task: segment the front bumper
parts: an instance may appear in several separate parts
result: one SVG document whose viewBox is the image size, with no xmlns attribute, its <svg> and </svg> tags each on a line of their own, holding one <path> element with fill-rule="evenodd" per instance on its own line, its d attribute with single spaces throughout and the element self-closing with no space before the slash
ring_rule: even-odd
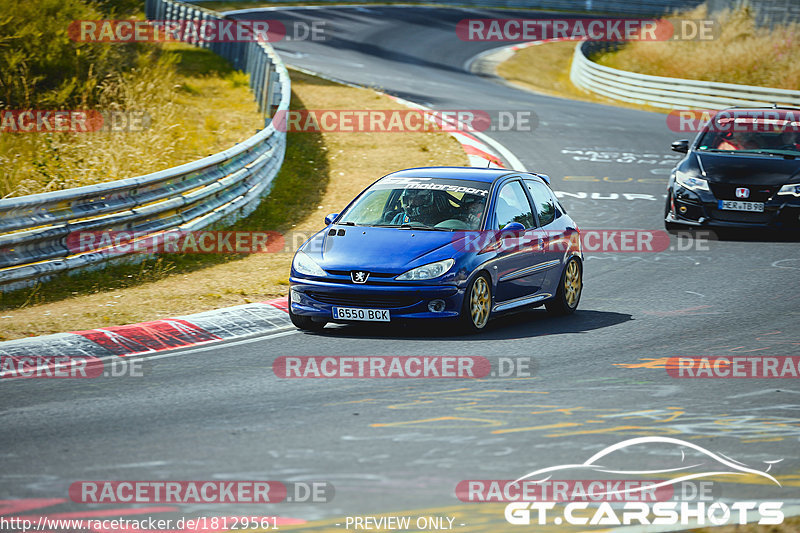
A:
<svg viewBox="0 0 800 533">
<path fill-rule="evenodd" d="M 454 285 L 384 284 L 347 284 L 295 277 L 290 277 L 290 290 L 291 312 L 296 315 L 304 316 L 332 322 L 353 323 L 349 321 L 333 320 L 332 307 L 343 307 L 369 309 L 388 309 L 391 320 L 430 320 L 455 319 L 459 317 L 466 288 Z M 428 304 L 433 300 L 442 300 L 446 303 L 442 312 L 433 312 L 428 309 Z"/>
<path fill-rule="evenodd" d="M 800 199 L 795 198 L 773 197 L 764 200 L 764 212 L 752 212 L 721 210 L 718 206 L 719 199 L 710 191 L 693 191 L 676 185 L 670 192 L 671 205 L 665 221 L 669 223 L 674 223 L 692 226 L 715 227 L 761 228 L 779 230 L 788 230 L 795 231 L 800 230 Z"/>
</svg>

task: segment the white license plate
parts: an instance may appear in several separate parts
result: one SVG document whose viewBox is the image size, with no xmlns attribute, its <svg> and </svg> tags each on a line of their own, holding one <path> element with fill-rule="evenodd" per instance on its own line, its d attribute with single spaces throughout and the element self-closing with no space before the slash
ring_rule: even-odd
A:
<svg viewBox="0 0 800 533">
<path fill-rule="evenodd" d="M 734 201 L 719 200 L 718 205 L 719 209 L 724 210 L 746 211 L 751 212 L 764 212 L 764 203 L 758 202 Z"/>
<path fill-rule="evenodd" d="M 334 319 L 339 320 L 367 321 L 388 322 L 390 321 L 390 315 L 389 310 L 375 309 L 343 308 L 345 307 L 333 307 L 332 313 Z"/>
</svg>

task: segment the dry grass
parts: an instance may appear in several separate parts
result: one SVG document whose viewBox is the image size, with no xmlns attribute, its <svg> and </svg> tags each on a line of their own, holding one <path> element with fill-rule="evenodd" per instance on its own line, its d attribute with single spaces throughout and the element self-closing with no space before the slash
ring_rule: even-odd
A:
<svg viewBox="0 0 800 533">
<path fill-rule="evenodd" d="M 651 107 L 608 99 L 599 95 L 581 89 L 572 84 L 570 80 L 570 70 L 576 43 L 571 41 L 559 41 L 539 44 L 518 50 L 512 57 L 496 67 L 497 74 L 513 84 L 532 91 L 558 97 L 654 111 L 665 112 Z"/>
<path fill-rule="evenodd" d="M 671 77 L 771 87 L 796 90 L 800 88 L 800 25 L 777 27 L 772 30 L 756 27 L 751 12 L 745 8 L 734 11 L 726 11 L 714 17 L 718 20 L 719 34 L 716 39 L 708 41 L 694 41 L 632 42 L 620 51 L 602 55 L 595 59 L 601 64 L 615 68 L 647 74 Z M 681 14 L 682 18 L 706 19 L 710 18 L 704 5 L 690 12 Z"/>
<path fill-rule="evenodd" d="M 41 133 L 0 134 L 0 197 L 17 196 L 99 183 L 140 175 L 185 163 L 223 150 L 252 135 L 264 125 L 248 86 L 248 78 L 244 73 L 235 71 L 223 60 L 209 51 L 194 48 L 188 45 L 167 45 L 159 60 L 145 61 L 136 69 L 104 84 L 100 109 L 143 112 L 151 118 L 149 128 L 140 132 Z"/>
<path fill-rule="evenodd" d="M 209 266 L 201 265 L 195 270 L 180 271 L 181 264 L 170 264 L 171 258 L 163 257 L 160 263 L 147 265 L 147 272 L 131 271 L 131 286 L 107 291 L 103 285 L 68 298 L 63 297 L 64 288 L 45 285 L 5 301 L 0 316 L 0 338 L 7 339 L 144 321 L 268 299 L 286 294 L 291 253 L 254 254 L 254 255 Z M 385 173 L 414 166 L 467 164 L 463 149 L 445 133 L 290 133 L 286 162 L 264 207 L 271 215 L 261 215 L 264 220 L 273 220 L 272 225 L 259 225 L 258 229 L 295 230 L 310 234 L 322 228 L 324 214 L 338 211 L 364 187 Z M 399 104 L 370 90 L 349 88 L 298 73 L 293 73 L 293 108 L 324 109 L 405 109 Z M 290 204 L 297 195 L 327 182 L 327 188 L 305 198 L 305 210 L 300 218 L 296 212 L 302 206 Z M 282 223 L 281 219 L 294 220 L 294 225 Z"/>
</svg>

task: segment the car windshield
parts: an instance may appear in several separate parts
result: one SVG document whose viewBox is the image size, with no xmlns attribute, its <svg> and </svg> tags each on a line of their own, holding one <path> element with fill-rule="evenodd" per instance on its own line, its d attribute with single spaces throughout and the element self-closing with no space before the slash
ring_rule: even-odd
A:
<svg viewBox="0 0 800 533">
<path fill-rule="evenodd" d="M 713 120 L 705 130 L 698 145 L 699 150 L 748 154 L 749 153 L 800 156 L 800 123 L 795 121 L 776 118 L 750 117 L 727 117 Z"/>
<path fill-rule="evenodd" d="M 339 218 L 338 223 L 362 226 L 379 226 L 451 231 L 480 229 L 483 220 L 490 184 L 481 182 L 465 180 L 421 177 L 387 177 L 377 182 L 361 195 Z"/>
</svg>

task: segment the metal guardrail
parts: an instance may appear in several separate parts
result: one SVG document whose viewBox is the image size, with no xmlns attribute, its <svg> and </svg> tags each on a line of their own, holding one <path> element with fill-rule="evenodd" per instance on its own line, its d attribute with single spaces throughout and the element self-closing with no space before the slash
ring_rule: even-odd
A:
<svg viewBox="0 0 800 533">
<path fill-rule="evenodd" d="M 762 106 L 775 104 L 793 106 L 800 106 L 800 91 L 734 84 L 664 77 L 648 75 L 620 70 L 597 64 L 589 58 L 592 54 L 617 48 L 620 43 L 611 43 L 591 41 L 583 41 L 576 46 L 570 73 L 571 82 L 576 86 L 612 99 L 664 108 L 701 109 L 720 109 L 732 106 Z"/>
<path fill-rule="evenodd" d="M 9 291 L 32 285 L 58 273 L 101 266 L 107 262 L 140 258 L 144 254 L 126 255 L 112 249 L 74 254 L 67 245 L 67 238 L 72 232 L 109 230 L 156 234 L 170 230 L 195 230 L 228 223 L 248 215 L 255 209 L 281 167 L 285 152 L 286 134 L 275 130 L 268 119 L 278 110 L 288 110 L 290 98 L 290 80 L 286 68 L 269 44 L 253 42 L 216 43 L 196 42 L 195 45 L 210 49 L 228 60 L 237 68 L 249 73 L 250 86 L 267 123 L 256 135 L 224 151 L 190 163 L 142 176 L 95 185 L 0 200 L 0 291 Z M 146 14 L 149 19 L 178 21 L 221 19 L 223 15 L 174 0 L 146 0 Z"/>
<path fill-rule="evenodd" d="M 427 0 L 399 0 L 395 1 L 367 0 L 316 0 L 321 3 L 342 4 L 362 4 L 367 3 L 396 4 L 411 5 L 416 4 L 484 7 L 489 8 L 544 9 L 553 9 L 574 12 L 609 13 L 631 15 L 661 15 L 672 12 L 677 9 L 683 10 L 694 8 L 704 0 L 438 0 L 434 2 Z M 241 1 L 239 0 L 192 0 L 192 3 L 199 4 L 205 1 Z M 271 0 L 276 4 L 292 2 L 297 0 Z M 259 4 L 254 1 L 254 8 Z"/>
</svg>

